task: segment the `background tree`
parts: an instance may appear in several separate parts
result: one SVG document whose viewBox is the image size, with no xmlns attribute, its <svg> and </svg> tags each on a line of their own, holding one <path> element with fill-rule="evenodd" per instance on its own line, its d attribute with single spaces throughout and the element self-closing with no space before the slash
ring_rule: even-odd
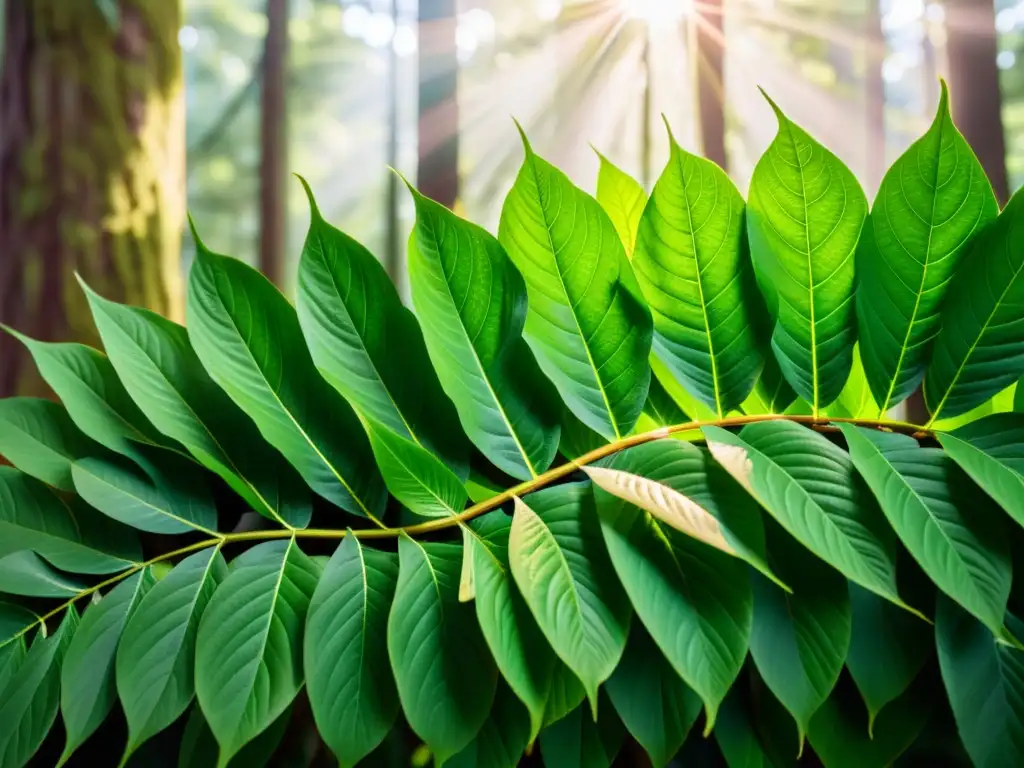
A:
<svg viewBox="0 0 1024 768">
<path fill-rule="evenodd" d="M 23 0 L 6 2 L 0 104 L 0 321 L 41 339 L 95 339 L 83 296 L 73 280 L 75 271 L 106 296 L 150 308 L 173 317 L 180 317 L 180 234 L 183 214 L 184 132 L 180 49 L 176 39 L 182 15 L 177 0 L 120 0 L 103 13 L 97 3 L 60 0 Z M 0 336 L 0 397 L 40 387 L 13 338 Z"/>
<path fill-rule="evenodd" d="M 455 0 L 419 0 L 419 73 L 418 118 L 418 163 L 417 182 L 420 189 L 427 196 L 449 207 L 453 207 L 459 193 L 459 110 L 457 96 L 458 64 L 456 41 L 457 20 Z"/>
<path fill-rule="evenodd" d="M 728 159 L 725 140 L 726 135 L 725 112 L 724 67 L 725 48 L 723 0 L 710 0 L 697 6 L 694 13 L 697 64 L 696 68 L 698 117 L 702 154 L 719 165 L 728 171 Z"/>
<path fill-rule="evenodd" d="M 288 170 L 287 120 L 287 98 L 288 24 L 289 0 L 267 0 L 267 31 L 262 61 L 260 193 L 260 270 L 274 283 L 280 285 L 284 277 L 286 238 Z"/>
</svg>

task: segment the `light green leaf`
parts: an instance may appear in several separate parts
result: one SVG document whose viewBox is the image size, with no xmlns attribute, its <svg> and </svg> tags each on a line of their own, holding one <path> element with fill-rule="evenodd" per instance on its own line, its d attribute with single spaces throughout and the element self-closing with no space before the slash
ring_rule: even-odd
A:
<svg viewBox="0 0 1024 768">
<path fill-rule="evenodd" d="M 719 419 L 741 404 L 751 392 L 763 365 L 763 351 L 755 331 L 764 321 L 759 317 L 761 304 L 750 261 L 744 225 L 744 202 L 739 192 L 723 170 L 710 161 L 688 153 L 679 146 L 669 132 L 670 159 L 642 216 L 633 264 L 641 288 L 652 309 L 655 331 L 652 351 L 666 367 L 668 374 L 714 411 Z"/>
<path fill-rule="evenodd" d="M 301 552 L 294 539 L 261 543 L 236 559 L 227 577 L 214 593 L 200 621 L 196 644 L 195 684 L 198 701 L 221 748 L 218 765 L 224 767 L 235 753 L 265 730 L 287 709 L 303 684 L 302 649 L 306 613 L 320 573 L 319 567 Z"/>
<path fill-rule="evenodd" d="M 68 608 L 58 629 L 49 637 L 37 634 L 28 653 L 0 693 L 0 766 L 18 768 L 27 764 L 42 744 L 56 717 L 60 701 L 61 667 L 70 643 L 78 626 L 78 615 L 73 606 Z"/>
<path fill-rule="evenodd" d="M 57 572 L 33 551 L 25 550 L 0 557 L 0 593 L 35 597 L 70 598 L 87 587 L 83 583 Z"/>
<path fill-rule="evenodd" d="M 935 339 L 931 360 L 923 387 L 926 404 L 934 422 L 939 416 L 950 417 L 969 411 L 1016 382 L 1024 372 L 1024 318 L 1019 310 L 1024 298 L 1024 195 L 1017 191 L 997 219 L 974 239 L 972 248 L 963 261 L 942 310 L 940 331 Z"/>
<path fill-rule="evenodd" d="M 0 400 L 0 453 L 14 466 L 26 473 L 60 490 L 72 491 L 71 462 L 100 450 L 99 446 L 79 431 L 61 405 L 45 399 L 21 397 L 13 397 Z"/>
<path fill-rule="evenodd" d="M 190 273 L 187 304 L 189 337 L 195 352 L 212 378 L 256 424 L 265 440 L 280 451 L 302 476 L 313 491 L 347 511 L 375 520 L 382 514 L 387 494 L 372 459 L 369 443 L 351 407 L 319 376 L 306 347 L 294 308 L 266 278 L 242 262 L 209 252 L 196 237 L 197 256 Z"/>
<path fill-rule="evenodd" d="M 628 257 L 632 258 L 642 215 L 647 201 L 647 195 L 640 183 L 616 166 L 601 153 L 597 152 L 600 164 L 598 177 L 596 198 L 612 222 Z"/>
<path fill-rule="evenodd" d="M 414 315 L 402 305 L 399 295 L 380 262 L 365 247 L 324 220 L 305 181 L 300 177 L 310 203 L 311 219 L 298 269 L 297 313 L 313 359 L 323 377 L 345 397 L 357 412 L 423 447 L 445 462 L 460 479 L 465 479 L 469 460 L 469 444 L 456 425 L 457 412 L 443 391 L 429 359 L 422 332 Z"/>
<path fill-rule="evenodd" d="M 939 432 L 937 439 L 948 455 L 1006 512 L 1020 524 L 1024 526 L 1024 413 L 992 414 L 962 427 L 951 434 Z"/>
<path fill-rule="evenodd" d="M 621 662 L 606 684 L 606 692 L 627 729 L 650 756 L 654 768 L 663 768 L 679 750 L 700 713 L 702 704 L 699 696 L 680 679 L 640 622 L 634 622 L 631 627 L 628 642 Z"/>
<path fill-rule="evenodd" d="M 471 470 L 469 478 L 465 483 L 465 487 L 471 500 L 474 504 L 483 502 L 496 496 L 501 494 L 505 489 L 503 485 L 486 476 L 482 473 L 476 470 Z"/>
<path fill-rule="evenodd" d="M 468 494 L 460 479 L 438 458 L 415 442 L 364 416 L 364 423 L 380 471 L 392 495 L 412 512 L 428 517 L 447 517 L 455 515 L 463 510 Z"/>
<path fill-rule="evenodd" d="M 1022 764 L 1024 758 L 1024 653 L 996 641 L 987 629 L 952 601 L 940 596 L 936 613 L 936 637 L 941 673 L 962 741 L 973 763 L 980 768 L 990 768 Z M 1016 637 L 1024 635 L 1024 624 L 1011 615 L 1006 616 L 1006 624 Z"/>
<path fill-rule="evenodd" d="M 413 731 L 428 744 L 439 766 L 470 744 L 487 719 L 495 695 L 497 672 L 470 606 L 458 603 L 462 548 L 458 545 L 419 542 L 403 535 L 399 540 L 400 569 L 398 582 L 388 621 L 387 646 L 403 710 Z"/>
<path fill-rule="evenodd" d="M 602 532 L 612 564 L 639 618 L 678 675 L 700 697 L 707 709 L 707 732 L 713 727 L 716 711 L 742 667 L 747 652 L 752 616 L 752 602 L 746 564 L 677 530 L 633 504 L 600 489 L 596 493 Z M 668 457 L 665 475 L 678 470 Z M 658 466 L 652 461 L 648 468 Z"/>
<path fill-rule="evenodd" d="M 821 435 L 796 423 L 785 421 L 766 421 L 747 425 L 738 436 L 718 427 L 711 426 L 703 428 L 712 455 L 787 531 L 811 551 L 856 583 L 908 610 L 897 593 L 895 570 L 896 542 L 868 488 L 859 478 L 847 453 Z"/>
<path fill-rule="evenodd" d="M 159 488 L 138 470 L 123 461 L 85 458 L 72 465 L 72 474 L 76 491 L 86 502 L 112 519 L 144 531 L 165 534 L 191 533 L 197 531 L 216 537 L 217 511 L 207 487 L 191 485 L 189 473 L 179 475 L 180 482 L 172 484 L 164 481 Z"/>
<path fill-rule="evenodd" d="M 1007 541 L 999 512 L 987 497 L 979 493 L 964 472 L 940 449 L 920 447 L 912 437 L 845 425 L 839 425 L 848 443 L 850 455 L 858 471 L 871 487 L 891 525 L 906 548 L 937 587 L 953 598 L 997 634 L 1001 633 L 1012 577 Z"/>
<path fill-rule="evenodd" d="M 540 747 L 545 766 L 549 768 L 610 768 L 622 745 L 625 735 L 625 729 L 607 700 L 603 700 L 601 720 L 595 721 L 583 706 L 578 707 L 566 716 L 543 730 L 540 736 Z"/>
<path fill-rule="evenodd" d="M 412 189 L 417 211 L 416 226 L 410 239 L 409 276 L 412 299 L 421 320 L 428 352 L 446 393 L 455 403 L 462 425 L 471 441 L 499 468 L 518 479 L 530 479 L 546 469 L 554 458 L 558 442 L 557 394 L 545 378 L 522 338 L 527 298 L 523 280 L 496 239 L 481 228 L 464 220 Z"/>
<path fill-rule="evenodd" d="M 131 567 L 142 560 L 141 548 L 134 532 L 74 501 L 62 499 L 41 482 L 9 467 L 0 466 L 0 556 L 27 549 L 34 550 L 57 568 L 74 573 L 111 573 Z"/>
<path fill-rule="evenodd" d="M 829 417 L 849 418 L 873 418 L 878 416 L 880 411 L 872 395 L 862 362 L 859 343 L 854 347 L 853 364 L 850 375 L 839 397 L 829 406 L 824 410 Z"/>
<path fill-rule="evenodd" d="M 508 545 L 512 520 L 502 511 L 496 510 L 473 521 L 470 529 L 464 528 L 464 566 L 471 569 L 477 620 L 501 674 L 513 691 L 525 705 L 529 714 L 528 742 L 533 742 L 542 728 L 556 663 L 554 654 L 538 627 L 523 598 L 513 584 L 508 557 Z"/>
<path fill-rule="evenodd" d="M 800 751 L 813 715 L 828 698 L 840 675 L 849 647 L 851 635 L 851 609 L 846 579 L 811 554 L 774 523 L 767 525 L 769 551 L 773 567 L 793 590 L 788 594 L 758 574 L 752 574 L 754 598 L 753 630 L 750 639 L 750 650 L 758 671 L 773 694 L 792 715 L 796 723 Z"/>
<path fill-rule="evenodd" d="M 150 569 L 143 569 L 124 580 L 88 608 L 67 650 L 61 672 L 61 712 L 66 732 L 66 744 L 58 765 L 65 764 L 72 754 L 100 725 L 112 709 L 117 698 L 115 675 L 115 661 L 118 644 L 125 626 L 141 599 L 155 583 Z"/>
<path fill-rule="evenodd" d="M 778 119 L 779 132 L 753 171 L 747 207 L 748 236 L 757 280 L 774 321 L 771 345 L 783 374 L 796 393 L 810 403 L 815 414 L 838 397 L 850 372 L 856 331 L 854 299 L 855 268 L 854 256 L 867 212 L 867 200 L 853 173 L 834 155 L 793 122 L 769 99 Z"/>
<path fill-rule="evenodd" d="M 690 418 L 670 394 L 665 387 L 656 377 L 652 377 L 647 399 L 641 415 L 633 429 L 631 434 L 640 434 L 657 428 L 677 425 L 689 422 Z"/>
<path fill-rule="evenodd" d="M 929 130 L 909 147 L 885 174 L 863 232 L 857 254 L 857 309 L 861 351 L 870 388 L 882 414 L 908 397 L 922 383 L 928 363 L 933 339 L 938 334 L 943 301 L 951 284 L 960 284 L 955 277 L 962 260 L 971 248 L 972 238 L 997 216 L 998 206 L 986 174 L 970 146 L 951 121 L 946 86 L 943 82 L 937 113 Z"/>
<path fill-rule="evenodd" d="M 178 768 L 215 768 L 218 763 L 218 744 L 198 704 L 191 709 L 182 737 L 178 761 Z M 266 729 L 240 750 L 227 764 L 228 768 L 264 768 L 270 764 L 288 728 L 293 711 L 290 704 L 280 716 Z"/>
<path fill-rule="evenodd" d="M 128 620 L 117 651 L 115 673 L 117 690 L 127 719 L 129 732 L 125 755 L 130 755 L 144 742 L 170 725 L 182 715 L 194 697 L 195 687 L 194 677 L 196 636 L 200 620 L 216 588 L 227 577 L 227 566 L 218 548 L 210 548 L 191 555 L 183 560 L 145 594 Z"/>
<path fill-rule="evenodd" d="M 846 665 L 867 707 L 869 735 L 873 733 L 876 718 L 883 707 L 899 698 L 906 692 L 927 660 L 932 650 L 931 629 L 928 624 L 852 583 L 849 588 L 852 611 L 852 633 Z"/>
<path fill-rule="evenodd" d="M 767 355 L 761 374 L 753 391 L 740 407 L 745 414 L 785 414 L 797 400 L 797 396 L 783 375 L 779 363 L 774 355 Z"/>
<path fill-rule="evenodd" d="M 204 369 L 191 345 L 185 328 L 148 310 L 122 305 L 102 298 L 82 283 L 109 358 L 126 390 L 145 415 L 162 433 L 179 442 L 203 465 L 217 473 L 258 512 L 286 526 L 305 527 L 311 512 L 304 488 L 293 470 L 262 439 L 252 421 L 235 406 Z"/>
<path fill-rule="evenodd" d="M 515 768 L 527 746 L 531 743 L 529 714 L 523 704 L 506 684 L 500 679 L 490 715 L 472 742 L 447 762 L 448 768 Z"/>
<path fill-rule="evenodd" d="M 509 543 L 509 558 L 515 582 L 553 650 L 582 682 L 596 718 L 598 688 L 613 672 L 625 647 L 632 610 L 625 592 L 615 578 L 602 537 L 600 522 L 587 484 L 567 484 L 539 491 L 516 501 Z"/>
<path fill-rule="evenodd" d="M 304 662 L 309 700 L 321 736 L 343 766 L 353 766 L 378 746 L 390 730 L 399 713 L 399 703 L 387 652 L 387 621 L 399 574 L 398 561 L 394 554 L 364 547 L 355 536 L 346 536 L 325 567 L 310 604 L 304 640 Z"/>
<path fill-rule="evenodd" d="M 653 330 L 651 316 L 613 224 L 597 201 L 572 184 L 566 175 L 534 154 L 524 135 L 525 161 L 503 207 L 498 237 L 525 279 L 530 300 L 525 336 L 545 374 L 553 381 L 566 405 L 581 422 L 611 441 L 629 433 L 644 407 L 651 373 L 648 361 Z"/>
</svg>

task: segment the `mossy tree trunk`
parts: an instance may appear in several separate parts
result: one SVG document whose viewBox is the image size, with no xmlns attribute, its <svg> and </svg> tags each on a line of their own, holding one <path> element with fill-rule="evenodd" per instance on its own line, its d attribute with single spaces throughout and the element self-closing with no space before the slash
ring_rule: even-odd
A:
<svg viewBox="0 0 1024 768">
<path fill-rule="evenodd" d="M 113 299 L 143 306 L 175 318 L 181 317 L 180 237 L 184 207 L 184 116 L 180 49 L 176 39 L 182 18 L 179 0 L 118 0 L 116 19 L 107 19 L 93 0 L 18 0 L 6 3 L 2 71 L 0 75 L 0 321 L 39 339 L 97 341 L 84 298 L 75 280 L 76 271 L 95 289 Z M 30 363 L 14 340 L 4 334 L 0 339 L 0 396 L 37 391 L 42 388 Z"/>
</svg>

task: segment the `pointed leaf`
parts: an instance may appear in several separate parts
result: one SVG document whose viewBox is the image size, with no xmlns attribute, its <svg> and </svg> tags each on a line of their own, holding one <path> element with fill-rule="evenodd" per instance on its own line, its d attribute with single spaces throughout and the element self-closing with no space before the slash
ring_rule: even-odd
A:
<svg viewBox="0 0 1024 768">
<path fill-rule="evenodd" d="M 703 427 L 711 454 L 788 532 L 810 550 L 853 581 L 902 607 L 907 607 L 898 596 L 895 577 L 896 542 L 868 488 L 859 478 L 847 453 L 818 433 L 792 422 L 784 421 L 766 421 L 747 425 L 738 436 L 718 427 Z"/>
<path fill-rule="evenodd" d="M 741 691 L 735 687 L 720 708 L 714 732 L 715 737 L 728 768 L 775 768 L 760 743 L 751 721 L 751 713 L 747 712 Z"/>
<path fill-rule="evenodd" d="M 850 375 L 840 395 L 825 411 L 828 416 L 843 418 L 874 418 L 879 416 L 880 410 L 872 395 L 862 362 L 859 342 L 854 348 L 853 359 L 853 364 Z"/>
<path fill-rule="evenodd" d="M 242 262 L 209 252 L 197 239 L 197 255 L 188 280 L 188 334 L 196 354 L 215 382 L 252 418 L 265 440 L 277 449 L 296 468 L 313 491 L 350 512 L 373 519 L 382 514 L 387 495 L 373 462 L 368 442 L 352 409 L 317 373 L 306 347 L 294 309 L 268 280 Z"/>
<path fill-rule="evenodd" d="M 743 198 L 723 170 L 713 163 L 683 150 L 669 133 L 670 161 L 656 185 L 641 222 L 633 266 L 654 318 L 654 353 L 664 364 L 669 374 L 721 417 L 747 399 L 763 366 L 763 353 L 755 331 L 763 321 L 759 316 L 760 301 L 746 244 Z"/>
<path fill-rule="evenodd" d="M 632 258 L 637 238 L 637 234 L 647 197 L 642 185 L 616 166 L 601 153 L 597 152 L 600 164 L 598 177 L 596 198 L 612 222 L 628 257 Z"/>
<path fill-rule="evenodd" d="M 995 633 L 1000 633 L 1011 584 L 1011 565 L 1005 533 L 998 511 L 987 497 L 979 493 L 962 470 L 940 449 L 920 447 L 912 437 L 841 425 L 853 462 L 876 496 L 888 520 L 909 552 L 936 585 L 984 623 Z"/>
<path fill-rule="evenodd" d="M 13 553 L 0 558 L 0 593 L 35 597 L 70 598 L 86 588 L 83 583 L 57 572 L 33 551 L 27 550 Z"/>
<path fill-rule="evenodd" d="M 451 768 L 478 768 L 483 765 L 489 768 L 515 768 L 530 741 L 530 727 L 528 713 L 523 704 L 503 681 L 499 679 L 493 706 L 490 715 L 472 742 L 445 764 Z"/>
<path fill-rule="evenodd" d="M 425 741 L 439 765 L 469 745 L 487 719 L 495 694 L 497 673 L 470 606 L 458 603 L 458 591 L 462 548 L 451 544 L 421 543 L 403 535 L 399 540 L 400 572 L 387 629 L 387 646 L 403 711 L 413 731 Z"/>
<path fill-rule="evenodd" d="M 192 708 L 182 735 L 178 763 L 178 768 L 215 768 L 218 764 L 218 744 L 198 704 Z M 227 764 L 227 768 L 264 768 L 269 765 L 284 737 L 291 720 L 292 706 L 289 706 L 271 725 L 240 750 Z"/>
<path fill-rule="evenodd" d="M 112 709 L 117 698 L 115 675 L 115 661 L 117 648 L 126 623 L 142 598 L 155 582 L 152 572 L 148 568 L 137 572 L 120 583 L 87 609 L 68 649 L 61 672 L 61 712 L 66 732 L 66 744 L 59 763 L 64 764 L 71 755 L 100 725 Z"/>
<path fill-rule="evenodd" d="M 273 450 L 264 443 L 252 421 L 236 407 L 206 372 L 191 345 L 185 328 L 148 310 L 123 305 L 104 299 L 85 287 L 96 324 L 111 362 L 128 392 L 148 419 L 164 434 L 184 445 L 195 459 L 218 474 L 258 512 L 285 525 L 302 527 L 308 523 L 310 509 L 300 480 Z"/>
<path fill-rule="evenodd" d="M 111 573 L 131 567 L 142 560 L 141 548 L 133 531 L 110 520 L 83 505 L 64 500 L 39 481 L 8 467 L 0 466 L 0 556 L 26 549 L 34 550 L 57 568 L 74 573 Z"/>
<path fill-rule="evenodd" d="M 774 355 L 768 355 L 765 360 L 764 367 L 752 393 L 741 406 L 744 412 L 750 414 L 784 414 L 797 400 L 797 396 L 783 375 L 778 361 Z"/>
<path fill-rule="evenodd" d="M 525 335 L 544 372 L 555 384 L 563 400 L 577 418 L 610 441 L 628 434 L 642 411 L 649 386 L 652 319 L 615 228 L 599 203 L 577 187 L 560 171 L 534 154 L 524 135 L 525 161 L 502 209 L 499 239 L 525 279 L 530 300 Z"/>
<path fill-rule="evenodd" d="M 601 720 L 595 722 L 585 707 L 581 706 L 543 731 L 540 736 L 540 747 L 545 766 L 549 768 L 610 768 L 622 745 L 626 731 L 607 700 L 602 697 Z"/>
<path fill-rule="evenodd" d="M 294 539 L 259 544 L 234 561 L 230 573 L 213 595 L 199 624 L 196 646 L 195 684 L 198 700 L 220 746 L 220 766 L 226 765 L 230 758 L 272 724 L 289 706 L 303 683 L 302 652 L 304 626 L 309 603 L 320 574 L 319 567 L 301 552 Z"/>
<path fill-rule="evenodd" d="M 100 450 L 99 446 L 79 431 L 61 405 L 48 400 L 23 397 L 0 399 L 0 453 L 14 466 L 26 473 L 60 490 L 73 491 L 71 476 L 71 463 L 77 459 Z"/>
<path fill-rule="evenodd" d="M 579 706 L 587 696 L 583 685 L 573 672 L 564 664 L 560 660 L 556 660 L 549 695 L 545 706 L 543 726 L 546 727 L 564 718 Z"/>
<path fill-rule="evenodd" d="M 20 638 L 38 623 L 38 617 L 31 611 L 20 605 L 8 602 L 0 601 L 0 651 Z"/>
<path fill-rule="evenodd" d="M 528 479 L 547 469 L 555 455 L 558 441 L 557 397 L 521 337 L 526 314 L 526 288 L 501 245 L 490 234 L 414 191 L 418 219 L 410 241 L 409 276 L 412 298 L 422 323 L 428 352 L 446 393 L 455 403 L 462 425 L 471 441 L 499 468 L 518 479 Z"/>
<path fill-rule="evenodd" d="M 608 696 L 627 729 L 650 756 L 654 768 L 663 768 L 679 750 L 700 713 L 702 704 L 699 696 L 680 679 L 640 622 L 633 622 L 626 648 L 621 662 L 606 684 Z"/>
<path fill-rule="evenodd" d="M 393 554 L 364 547 L 355 536 L 346 536 L 325 568 L 310 603 L 304 640 L 304 662 L 309 700 L 321 736 L 343 766 L 353 766 L 378 746 L 390 730 L 399 713 L 399 702 L 388 658 L 386 637 L 388 614 L 394 595 L 399 572 L 397 559 Z"/>
<path fill-rule="evenodd" d="M 974 238 L 972 248 L 964 260 L 942 310 L 940 330 L 934 342 L 934 349 L 923 387 L 927 408 L 934 418 L 955 416 L 969 411 L 1016 382 L 1024 372 L 1024 318 L 1019 310 L 1024 298 L 1024 193 L 1014 195 L 996 220 Z"/>
<path fill-rule="evenodd" d="M 601 528 L 587 484 L 567 484 L 543 490 L 516 501 L 509 543 L 509 557 L 514 580 L 541 629 L 554 651 L 582 682 L 596 718 L 598 687 L 613 673 L 625 646 L 631 614 L 629 600 L 614 576 L 602 538 Z"/>
<path fill-rule="evenodd" d="M 779 132 L 753 171 L 747 207 L 748 234 L 756 277 L 774 321 L 772 348 L 786 379 L 798 395 L 810 403 L 815 414 L 838 397 L 850 371 L 856 331 L 854 299 L 855 264 L 854 255 L 867 212 L 867 200 L 853 173 L 834 155 L 793 122 L 769 99 L 778 119 Z"/>
<path fill-rule="evenodd" d="M 214 591 L 227 575 L 227 566 L 217 548 L 210 548 L 196 553 L 183 560 L 145 594 L 129 619 L 118 647 L 116 659 L 116 686 L 128 723 L 129 736 L 125 754 L 129 755 L 145 741 L 169 726 L 182 715 L 194 696 L 195 645 L 199 622 Z"/>
</svg>

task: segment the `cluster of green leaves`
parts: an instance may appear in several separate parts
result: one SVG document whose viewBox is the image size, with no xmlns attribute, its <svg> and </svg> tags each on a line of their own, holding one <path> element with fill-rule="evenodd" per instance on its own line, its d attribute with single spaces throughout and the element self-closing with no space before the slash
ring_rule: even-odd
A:
<svg viewBox="0 0 1024 768">
<path fill-rule="evenodd" d="M 1011 569 L 1024 515 L 1024 413 L 993 413 L 1024 370 L 1024 194 L 1000 213 L 975 156 L 950 121 L 944 96 L 934 124 L 891 168 L 870 211 L 856 180 L 840 161 L 776 109 L 780 131 L 755 170 L 747 202 L 720 169 L 676 145 L 651 197 L 604 158 L 595 199 L 524 145 L 526 156 L 495 237 L 412 190 L 418 217 L 409 245 L 411 312 L 370 251 L 326 222 L 313 200 L 294 306 L 255 270 L 198 244 L 188 286 L 187 327 L 86 291 L 106 353 L 80 345 L 22 339 L 61 403 L 17 397 L 0 404 L 0 523 L 0 768 L 25 765 L 40 750 L 61 714 L 59 764 L 71 759 L 119 706 L 127 731 L 122 763 L 167 728 L 184 727 L 180 766 L 265 760 L 285 732 L 294 701 L 303 688 L 320 738 L 343 765 L 355 765 L 406 724 L 441 765 L 511 767 L 536 744 L 548 766 L 609 766 L 628 736 L 659 766 L 710 733 L 729 766 L 794 764 L 808 748 L 828 767 L 888 765 L 954 718 L 965 758 L 977 765 L 1024 764 L 1024 627 Z M 923 386 L 932 420 L 921 427 L 886 420 L 886 412 Z"/>
</svg>

